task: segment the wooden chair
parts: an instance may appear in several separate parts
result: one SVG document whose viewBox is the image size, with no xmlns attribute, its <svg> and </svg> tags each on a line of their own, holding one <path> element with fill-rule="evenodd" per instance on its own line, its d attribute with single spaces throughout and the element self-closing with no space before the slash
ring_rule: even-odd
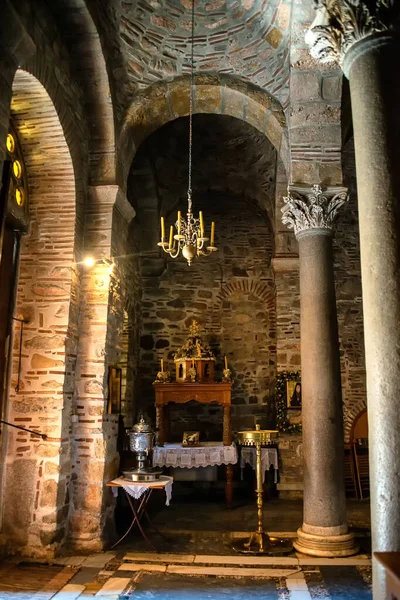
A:
<svg viewBox="0 0 400 600">
<path fill-rule="evenodd" d="M 357 483 L 354 457 L 353 444 L 345 444 L 344 461 L 344 465 L 345 487 L 346 496 L 354 496 L 359 500 L 359 493 Z"/>
<path fill-rule="evenodd" d="M 370 487 L 369 480 L 369 469 L 368 446 L 368 423 L 367 410 L 365 408 L 355 417 L 350 435 L 350 439 L 353 450 L 355 469 L 359 498 L 364 499 L 369 497 L 369 491 Z"/>
<path fill-rule="evenodd" d="M 360 499 L 369 498 L 370 494 L 369 469 L 369 463 L 368 448 L 363 446 L 358 446 L 358 444 L 354 444 L 355 454 L 355 462 L 356 466 L 357 478 L 360 494 Z"/>
</svg>

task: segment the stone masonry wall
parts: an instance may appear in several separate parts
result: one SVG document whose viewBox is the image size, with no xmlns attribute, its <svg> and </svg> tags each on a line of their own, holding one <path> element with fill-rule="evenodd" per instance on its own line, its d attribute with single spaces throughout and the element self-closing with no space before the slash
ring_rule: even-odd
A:
<svg viewBox="0 0 400 600">
<path fill-rule="evenodd" d="M 270 263 L 272 247 L 271 233 L 264 215 L 239 199 L 224 194 L 211 194 L 206 198 L 198 198 L 207 221 L 211 215 L 216 222 L 216 240 L 219 250 L 213 257 L 199 259 L 189 268 L 183 260 L 167 260 L 166 269 L 161 277 L 143 278 L 141 333 L 141 379 L 140 396 L 143 408 L 153 417 L 154 413 L 154 394 L 152 385 L 162 357 L 170 370 L 174 371 L 173 354 L 184 342 L 188 333 L 188 326 L 194 317 L 203 327 L 205 339 L 217 354 L 216 377 L 220 379 L 225 354 L 234 375 L 232 420 L 233 428 L 253 427 L 258 419 L 264 426 L 271 425 L 271 388 L 275 371 L 276 357 L 275 293 Z M 194 405 L 171 407 L 172 435 L 178 439 L 186 428 L 200 430 L 210 439 L 220 439 L 222 434 L 222 420 L 219 407 Z"/>
<path fill-rule="evenodd" d="M 14 337 L 12 375 L 6 419 L 28 428 L 40 431 L 48 436 L 46 441 L 26 433 L 12 430 L 8 432 L 4 499 L 5 509 L 4 530 L 18 547 L 28 545 L 30 553 L 41 555 L 51 554 L 64 543 L 69 500 L 68 489 L 71 472 L 70 419 L 74 387 L 74 370 L 76 354 L 79 279 L 73 265 L 75 256 L 76 198 L 74 171 L 66 140 L 55 109 L 44 87 L 29 73 L 18 71 L 14 84 L 12 110 L 24 154 L 28 177 L 30 232 L 22 239 L 15 315 L 26 320 L 21 344 L 19 333 L 20 325 L 15 326 Z M 14 503 L 15 495 L 20 493 L 23 481 L 24 502 Z M 18 388 L 19 354 L 21 350 L 21 372 Z M 53 145 L 47 144 L 50 131 Z"/>
</svg>

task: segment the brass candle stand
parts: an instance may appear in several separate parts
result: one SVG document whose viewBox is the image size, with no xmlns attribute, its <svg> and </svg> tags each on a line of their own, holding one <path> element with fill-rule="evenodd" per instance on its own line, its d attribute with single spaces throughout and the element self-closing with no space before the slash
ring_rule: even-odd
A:
<svg viewBox="0 0 400 600">
<path fill-rule="evenodd" d="M 238 541 L 233 544 L 233 548 L 238 552 L 247 553 L 277 555 L 288 554 L 293 551 L 293 547 L 289 540 L 275 537 L 271 537 L 263 530 L 263 484 L 261 454 L 261 446 L 271 444 L 273 440 L 278 437 L 278 432 L 271 430 L 261 430 L 260 425 L 256 425 L 256 429 L 251 431 L 244 431 L 238 432 L 238 443 L 243 446 L 253 446 L 256 450 L 256 483 L 257 505 L 257 531 L 253 532 L 248 539 Z"/>
</svg>

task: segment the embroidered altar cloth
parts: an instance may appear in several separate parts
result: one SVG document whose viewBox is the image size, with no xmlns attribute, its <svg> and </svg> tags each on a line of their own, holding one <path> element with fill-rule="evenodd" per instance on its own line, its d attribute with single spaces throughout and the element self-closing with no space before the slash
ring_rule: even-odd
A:
<svg viewBox="0 0 400 600">
<path fill-rule="evenodd" d="M 120 477 L 111 482 L 113 495 L 116 497 L 118 494 L 118 487 L 122 487 L 125 491 L 128 494 L 135 499 L 139 499 L 145 492 L 152 488 L 159 489 L 164 488 L 166 495 L 166 505 L 169 506 L 172 494 L 173 477 L 165 476 L 161 476 L 159 479 L 152 482 L 132 482 Z"/>
<path fill-rule="evenodd" d="M 225 447 L 221 442 L 204 442 L 201 446 L 191 447 L 183 447 L 182 444 L 172 443 L 166 443 L 163 447 L 153 447 L 153 466 L 161 467 L 165 466 L 172 467 L 191 468 L 212 466 L 225 464 L 236 464 L 238 460 L 238 455 L 235 443 Z"/>
<path fill-rule="evenodd" d="M 263 484 L 265 480 L 265 471 L 269 470 L 271 465 L 273 466 L 274 470 L 274 483 L 277 483 L 278 465 L 278 454 L 276 448 L 261 448 L 261 458 L 263 478 Z M 253 447 L 248 447 L 242 446 L 241 451 L 241 456 L 240 465 L 242 473 L 240 474 L 243 480 L 243 469 L 246 463 L 250 465 L 255 471 L 256 467 L 256 449 Z"/>
</svg>

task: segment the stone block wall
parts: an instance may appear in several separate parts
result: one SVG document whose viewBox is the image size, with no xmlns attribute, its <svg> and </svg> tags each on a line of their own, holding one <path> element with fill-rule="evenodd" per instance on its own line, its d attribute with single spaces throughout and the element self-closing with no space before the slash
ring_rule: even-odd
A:
<svg viewBox="0 0 400 600">
<path fill-rule="evenodd" d="M 65 137 L 56 111 L 46 91 L 37 79 L 25 72 L 18 71 L 14 81 L 12 107 L 14 121 L 24 154 L 29 186 L 29 234 L 22 238 L 15 315 L 25 321 L 23 334 L 20 338 L 21 323 L 15 325 L 12 361 L 12 374 L 6 419 L 24 427 L 39 431 L 49 437 L 44 441 L 23 431 L 8 430 L 4 498 L 5 511 L 3 531 L 12 538 L 16 548 L 29 545 L 31 554 L 48 555 L 57 550 L 65 541 L 69 499 L 68 490 L 71 472 L 70 416 L 72 412 L 76 353 L 79 297 L 79 277 L 74 264 L 75 254 L 80 240 L 76 238 L 77 198 L 73 165 Z M 21 494 L 24 488 L 29 502 L 15 503 L 14 497 Z M 50 131 L 54 143 L 51 147 L 46 143 Z M 40 122 L 34 117 L 39 109 L 43 115 Z M 19 373 L 19 355 L 21 351 L 21 372 Z"/>
<path fill-rule="evenodd" d="M 211 257 L 202 257 L 188 267 L 184 260 L 167 259 L 165 272 L 160 276 L 143 278 L 141 337 L 140 397 L 144 408 L 153 418 L 154 412 L 154 394 L 152 383 L 159 368 L 160 359 L 164 358 L 167 368 L 174 372 L 173 354 L 184 342 L 188 334 L 188 327 L 193 318 L 199 321 L 204 331 L 203 336 L 217 354 L 216 377 L 221 379 L 224 355 L 226 355 L 235 380 L 232 395 L 232 428 L 253 427 L 258 419 L 265 426 L 270 425 L 272 413 L 271 392 L 276 365 L 276 330 L 275 291 L 270 263 L 272 250 L 271 232 L 265 216 L 238 198 L 222 194 L 211 194 L 198 199 L 207 221 L 211 216 L 216 222 L 216 232 L 219 251 Z M 197 405 L 190 407 L 171 407 L 172 435 L 178 439 L 185 428 L 199 429 L 211 439 L 221 439 L 221 418 L 218 407 Z"/>
<path fill-rule="evenodd" d="M 279 480 L 277 487 L 281 497 L 298 497 L 302 495 L 303 487 L 303 465 L 302 442 L 302 435 L 286 434 L 280 434 L 278 449 L 279 455 Z"/>
</svg>

